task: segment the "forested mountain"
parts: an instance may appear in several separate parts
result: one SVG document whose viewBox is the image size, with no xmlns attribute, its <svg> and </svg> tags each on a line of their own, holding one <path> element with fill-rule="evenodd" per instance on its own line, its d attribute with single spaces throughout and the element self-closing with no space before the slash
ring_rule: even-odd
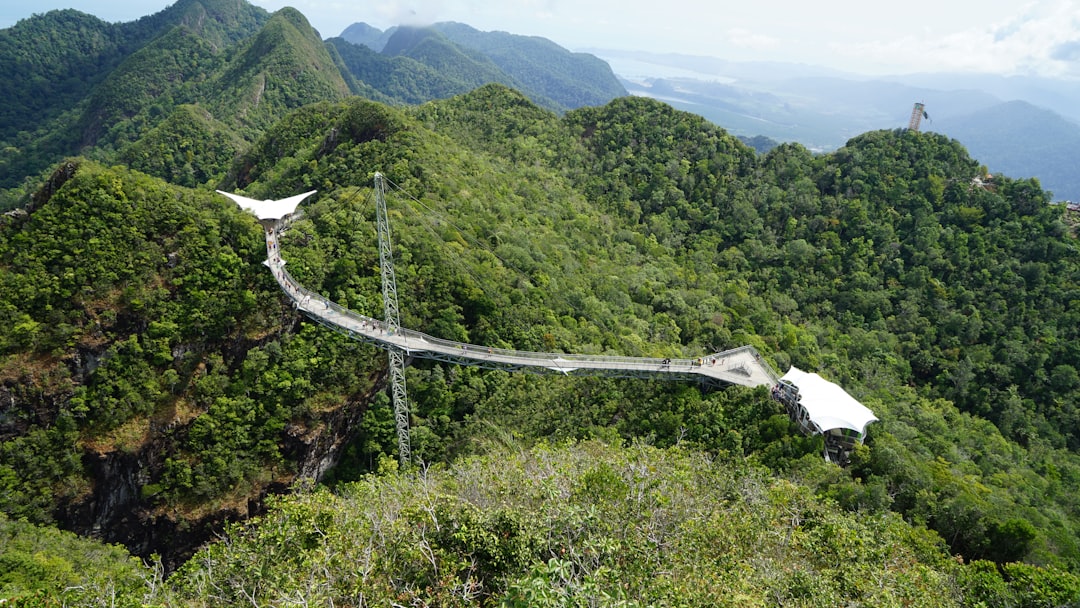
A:
<svg viewBox="0 0 1080 608">
<path fill-rule="evenodd" d="M 868 130 L 906 126 L 913 102 L 922 102 L 931 119 L 922 122 L 922 130 L 933 130 L 957 139 L 994 172 L 1003 172 L 1014 177 L 1036 177 L 1059 199 L 1080 199 L 1080 188 L 1073 165 L 1080 127 L 1077 102 L 1080 88 L 1071 80 L 982 74 L 923 74 L 874 77 L 830 71 L 800 64 L 728 61 L 709 57 L 595 49 L 591 51 L 608 60 L 631 94 L 655 97 L 684 110 L 700 114 L 740 136 L 762 135 L 781 141 L 798 142 L 814 150 L 835 150 L 852 137 Z"/>
<path fill-rule="evenodd" d="M 0 33 L 0 92 L 8 102 L 0 112 L 0 208 L 10 208 L 16 199 L 27 196 L 23 177 L 40 174 L 67 155 L 80 154 L 108 163 L 120 161 L 183 185 L 194 186 L 224 179 L 232 160 L 288 111 L 313 102 L 340 100 L 351 94 L 389 103 L 412 104 L 459 94 L 494 81 L 523 90 L 538 104 L 560 111 L 589 104 L 600 104 L 625 93 L 606 64 L 592 56 L 572 54 L 544 40 L 515 45 L 513 52 L 482 51 L 456 43 L 434 29 L 396 28 L 391 52 L 382 55 L 339 39 L 323 42 L 300 12 L 286 8 L 272 15 L 241 0 L 181 0 L 161 12 L 130 23 L 110 24 L 76 11 L 56 11 L 26 19 Z M 530 74 L 519 80 L 514 74 Z"/>
<path fill-rule="evenodd" d="M 24 176 L 35 174 L 69 154 L 84 152 L 108 160 L 166 118 L 178 105 L 209 101 L 209 81 L 229 64 L 230 50 L 259 30 L 270 18 L 266 12 L 245 2 L 218 0 L 181 0 L 160 13 L 127 24 L 109 24 L 74 11 L 53 12 L 20 21 L 16 26 L 0 31 L 0 44 L 6 44 L 15 63 L 4 67 L 3 87 L 9 87 L 15 111 L 0 127 L 4 144 L 0 149 L 0 187 L 9 188 L 19 185 Z M 23 57 L 51 57 L 48 70 L 20 70 Z M 222 172 L 225 166 L 203 167 L 196 171 Z M 79 43 L 95 31 L 97 44 Z M 17 191 L 8 195 L 9 200 L 24 193 Z M 59 82 L 60 94 L 52 95 Z"/>
<path fill-rule="evenodd" d="M 503 71 L 486 56 L 474 50 L 455 44 L 435 30 L 428 28 L 400 27 L 395 29 L 381 52 L 376 52 L 365 46 L 352 43 L 340 38 L 330 40 L 344 60 L 346 67 L 359 80 L 370 84 L 395 100 L 410 104 L 462 94 L 484 84 L 493 82 L 513 86 L 517 84 L 512 77 Z M 555 102 L 542 98 L 537 101 L 556 108 Z"/>
<path fill-rule="evenodd" d="M 601 105 L 614 98 L 626 95 L 626 91 L 612 73 L 610 66 L 601 59 L 586 53 L 572 53 L 545 38 L 514 35 L 506 32 L 482 32 L 465 24 L 453 22 L 442 22 L 432 26 L 454 42 L 482 52 L 519 83 L 525 91 L 535 91 L 554 100 L 564 109 Z"/>
<path fill-rule="evenodd" d="M 365 83 L 375 91 L 380 92 L 380 97 L 373 98 L 407 104 L 417 104 L 435 98 L 443 98 L 469 91 L 464 82 L 454 76 L 454 72 L 445 74 L 408 56 L 389 56 L 383 55 L 365 46 L 349 43 L 340 38 L 334 38 L 327 41 L 339 55 L 345 68 L 357 83 Z"/>
<path fill-rule="evenodd" d="M 0 93 L 5 101 L 0 111 L 0 138 L 7 142 L 20 131 L 33 130 L 54 119 L 62 112 L 80 100 L 118 64 L 123 55 L 121 30 L 94 17 L 71 10 L 50 12 L 42 16 L 20 22 L 16 27 L 0 30 L 0 69 L 4 75 L 0 80 Z"/>
<path fill-rule="evenodd" d="M 161 12 L 130 23 L 110 24 L 75 10 L 54 11 L 20 21 L 15 27 L 0 30 L 0 95 L 6 102 L 0 110 L 0 141 L 7 141 L 20 131 L 36 131 L 80 102 L 127 57 L 147 43 L 177 26 L 197 29 L 202 37 L 217 47 L 232 43 L 253 33 L 268 17 L 266 11 L 248 4 L 219 0 L 180 0 Z"/>
<path fill-rule="evenodd" d="M 1054 606 L 1080 602 L 1080 347 L 1080 260 L 1075 233 L 1035 180 L 987 175 L 961 144 L 939 134 L 891 130 L 863 133 L 833 153 L 818 155 L 789 143 L 760 154 L 718 126 L 653 99 L 625 97 L 559 114 L 500 84 L 452 97 L 405 108 L 345 94 L 361 83 L 340 67 L 352 59 L 318 38 L 298 12 L 284 8 L 251 34 L 223 47 L 186 24 L 166 28 L 120 60 L 56 125 L 80 126 L 54 136 L 85 139 L 82 154 L 15 177 L 28 195 L 0 219 L 0 513 L 0 595 L 80 605 L 158 605 L 407 603 L 565 605 L 600 597 L 630 605 L 739 603 Z M 822 461 L 820 438 L 802 437 L 764 387 L 709 391 L 679 383 L 520 375 L 418 361 L 407 368 L 415 469 L 398 470 L 384 354 L 300 317 L 264 267 L 263 229 L 214 188 L 270 199 L 316 188 L 278 244 L 292 274 L 307 286 L 364 315 L 382 315 L 371 181 L 379 170 L 397 187 L 389 196 L 403 325 L 445 338 L 526 350 L 688 358 L 750 343 L 781 371 L 793 364 L 839 382 L 880 417 L 846 469 Z M 58 533 L 53 525 L 162 559 L 161 570 L 132 564 L 119 549 Z M 418 31 L 417 46 L 444 39 Z"/>
<path fill-rule="evenodd" d="M 391 27 L 384 31 L 363 22 L 358 22 L 352 24 L 343 30 L 339 37 L 348 42 L 357 45 L 366 47 L 376 52 L 381 52 L 389 39 L 397 30 L 397 26 Z"/>
<path fill-rule="evenodd" d="M 441 22 L 426 28 L 394 27 L 383 32 L 365 23 L 355 23 L 342 31 L 341 40 L 391 56 L 409 55 L 441 74 L 468 84 L 475 81 L 478 74 L 469 77 L 469 73 L 494 67 L 501 76 L 488 75 L 484 81 L 511 85 L 523 92 L 537 104 L 559 111 L 586 106 L 601 105 L 616 97 L 626 95 L 626 91 L 605 62 L 590 54 L 571 52 L 544 38 L 523 36 L 502 32 L 483 32 L 464 24 L 453 22 Z"/>
<path fill-rule="evenodd" d="M 278 122 L 237 163 L 241 182 L 221 185 L 264 197 L 314 186 L 323 192 L 286 234 L 281 249 L 301 282 L 364 314 L 378 314 L 381 305 L 368 183 L 377 167 L 414 197 L 395 198 L 395 243 L 404 324 L 442 337 L 527 349 L 672 357 L 754 343 L 782 370 L 791 363 L 835 377 L 875 410 L 881 419 L 847 471 L 822 462 L 819 442 L 798 436 L 767 392 L 736 388 L 704 394 L 697 387 L 635 381 L 529 377 L 422 363 L 409 367 L 414 455 L 428 462 L 450 462 L 483 448 L 495 429 L 525 443 L 595 437 L 693 449 L 797 484 L 825 509 L 900 516 L 917 529 L 927 526 L 964 559 L 1020 560 L 1072 570 L 1078 560 L 1076 371 L 1076 242 L 1035 184 L 998 175 L 991 190 L 974 183 L 980 167 L 959 145 L 940 136 L 899 131 L 867 133 L 833 155 L 814 157 L 798 146 L 781 145 L 763 157 L 706 121 L 649 99 L 629 98 L 557 117 L 504 87 L 487 86 L 465 96 L 401 111 L 361 100 L 307 105 Z M 394 452 L 393 413 L 381 392 L 385 360 L 378 352 L 295 317 L 261 266 L 260 228 L 216 194 L 183 189 L 134 172 L 78 161 L 60 168 L 27 214 L 10 216 L 0 233 L 4 441 L 0 461 L 5 513 L 102 533 L 143 553 L 169 542 L 174 566 L 215 522 L 260 508 L 248 500 L 301 479 L 349 480 L 386 462 Z M 1002 574 L 973 566 L 950 575 L 962 595 L 982 588 L 964 577 Z M 512 564 L 548 563 L 548 550 L 525 543 Z M 489 593 L 515 593 L 501 572 L 486 583 Z M 482 548 L 454 545 L 466 561 Z"/>
</svg>

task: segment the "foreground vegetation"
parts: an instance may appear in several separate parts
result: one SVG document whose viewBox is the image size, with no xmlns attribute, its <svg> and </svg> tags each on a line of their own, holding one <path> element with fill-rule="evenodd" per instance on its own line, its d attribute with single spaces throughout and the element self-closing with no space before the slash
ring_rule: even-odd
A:
<svg viewBox="0 0 1080 608">
<path fill-rule="evenodd" d="M 8 591 L 35 586 L 41 591 L 23 596 L 28 604 L 49 599 L 80 605 L 220 606 L 225 605 L 500 605 L 504 606 L 685 605 L 1060 606 L 1080 601 L 1080 578 L 1062 571 L 1019 564 L 963 563 L 950 556 L 939 536 L 890 514 L 854 514 L 739 457 L 712 457 L 680 447 L 660 449 L 639 444 L 625 447 L 588 442 L 557 446 L 490 445 L 484 454 L 406 474 L 387 472 L 341 486 L 334 494 L 322 487 L 275 500 L 268 515 L 232 527 L 221 541 L 208 546 L 164 582 L 156 570 L 138 567 L 86 545 L 73 547 L 67 534 L 30 535 L 25 527 L 0 520 L 12 550 L 6 551 L 0 578 Z M 36 580 L 8 576 L 25 562 L 50 569 Z M 95 564 L 83 577 L 73 576 L 71 566 L 88 557 Z"/>
</svg>

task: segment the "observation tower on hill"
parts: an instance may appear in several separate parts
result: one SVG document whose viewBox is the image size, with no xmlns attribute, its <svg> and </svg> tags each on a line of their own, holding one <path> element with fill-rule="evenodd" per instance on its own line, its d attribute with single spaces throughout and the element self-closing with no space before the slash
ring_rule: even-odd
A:
<svg viewBox="0 0 1080 608">
<path fill-rule="evenodd" d="M 908 129 L 914 131 L 918 132 L 920 129 L 921 122 L 923 118 L 929 119 L 928 115 L 925 110 L 925 105 L 921 102 L 916 102 L 914 105 L 909 122 Z"/>
</svg>

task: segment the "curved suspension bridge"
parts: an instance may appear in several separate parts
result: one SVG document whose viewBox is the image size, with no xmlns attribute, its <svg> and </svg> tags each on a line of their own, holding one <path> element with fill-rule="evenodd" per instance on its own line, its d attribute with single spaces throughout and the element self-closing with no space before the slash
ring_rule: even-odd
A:
<svg viewBox="0 0 1080 608">
<path fill-rule="evenodd" d="M 400 459 L 404 463 L 410 462 L 409 413 L 403 372 L 406 358 L 420 358 L 491 369 L 542 374 L 695 381 L 707 386 L 731 384 L 751 387 L 765 385 L 773 387 L 774 396 L 787 385 L 753 347 L 745 346 L 696 358 L 648 358 L 513 350 L 446 340 L 399 326 L 397 293 L 381 174 L 375 173 L 375 189 L 385 319 L 377 319 L 356 313 L 303 286 L 286 270 L 279 246 L 279 236 L 285 225 L 284 220 L 310 192 L 279 201 L 258 201 L 234 194 L 218 191 L 256 214 L 265 228 L 267 258 L 264 264 L 269 267 L 282 290 L 299 310 L 317 322 L 354 339 L 373 344 L 388 351 L 390 382 L 397 426 Z M 785 402 L 793 416 L 799 412 L 797 396 Z M 858 437 L 860 442 L 865 429 L 864 423 Z M 826 459 L 829 444 L 826 434 Z M 815 430 L 825 434 L 825 428 Z"/>
<path fill-rule="evenodd" d="M 753 386 L 777 383 L 777 375 L 752 346 L 746 346 L 694 359 L 667 359 L 539 352 L 504 349 L 440 339 L 412 329 L 393 328 L 383 321 L 354 312 L 301 285 L 285 269 L 285 263 L 278 254 L 274 233 L 267 233 L 268 260 L 264 263 L 271 268 L 280 287 L 292 300 L 296 308 L 321 324 L 360 341 L 368 342 L 385 349 L 394 348 L 413 358 L 431 359 L 461 365 L 477 366 L 482 368 L 547 374 L 688 380 L 717 385 L 730 384 Z"/>
</svg>

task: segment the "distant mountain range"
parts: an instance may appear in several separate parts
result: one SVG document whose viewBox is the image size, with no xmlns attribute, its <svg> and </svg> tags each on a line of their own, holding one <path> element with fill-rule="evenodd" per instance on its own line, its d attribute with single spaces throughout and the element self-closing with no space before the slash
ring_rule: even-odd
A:
<svg viewBox="0 0 1080 608">
<path fill-rule="evenodd" d="M 487 82 L 497 82 L 520 90 L 540 105 L 559 111 L 585 106 L 600 105 L 627 93 L 607 63 L 591 54 L 574 53 L 544 38 L 515 35 L 504 32 L 483 32 L 462 23 L 442 22 L 425 28 L 393 27 L 383 31 L 364 23 L 355 23 L 344 30 L 339 38 L 331 40 L 341 52 L 357 61 L 356 67 L 361 70 L 380 65 L 413 66 L 400 58 L 411 59 L 434 70 L 434 77 L 442 77 L 445 81 L 431 85 L 444 90 L 455 89 L 455 93 L 463 93 Z M 378 54 L 343 49 L 340 41 L 362 46 Z"/>
<path fill-rule="evenodd" d="M 463 24 L 445 23 L 429 28 L 394 28 L 384 33 L 359 23 L 345 30 L 357 44 L 340 37 L 324 41 L 299 11 L 287 8 L 272 14 L 247 2 L 230 0 L 179 0 L 161 12 L 127 23 L 112 24 L 76 10 L 49 11 L 0 30 L 0 199 L 0 208 L 11 205 L 18 192 L 4 193 L 66 156 L 85 155 L 107 162 L 120 162 L 187 187 L 219 181 L 232 169 L 232 164 L 268 126 L 295 108 L 319 102 L 333 102 L 354 95 L 389 104 L 410 105 L 462 94 L 492 82 L 519 89 L 535 103 L 555 112 L 605 103 L 627 93 L 606 63 L 592 55 L 571 52 L 545 39 L 481 32 Z"/>
<path fill-rule="evenodd" d="M 956 138 L 991 170 L 1015 177 L 1035 177 L 1059 199 L 1080 200 L 1080 181 L 1070 163 L 1080 146 L 1080 83 L 1025 77 L 1008 78 L 989 75 L 936 75 L 924 74 L 871 78 L 808 65 L 761 62 L 731 62 L 710 57 L 589 49 L 609 62 L 631 94 L 656 98 L 705 117 L 740 136 L 762 135 L 780 141 L 796 141 L 817 152 L 836 149 L 858 134 L 874 129 L 907 127 L 913 102 L 924 102 L 929 118 L 921 127 Z"/>
<path fill-rule="evenodd" d="M 102 160 L 117 159 L 183 184 L 194 185 L 225 175 L 227 162 L 285 112 L 305 104 L 357 95 L 389 104 L 417 104 L 464 93 L 491 82 L 520 90 L 535 103 L 554 112 L 602 104 L 626 94 L 652 97 L 704 117 L 765 151 L 772 145 L 768 140 L 798 142 L 815 152 L 837 149 L 854 136 L 876 129 L 905 127 L 914 101 L 924 102 L 930 118 L 922 127 L 959 139 L 992 172 L 1018 177 L 1034 176 L 1059 199 L 1080 200 L 1080 186 L 1070 163 L 1080 146 L 1080 84 L 1046 79 L 930 74 L 869 78 L 813 66 L 765 62 L 733 62 L 708 57 L 590 49 L 588 53 L 574 53 L 544 38 L 481 31 L 461 23 L 445 22 L 426 27 L 394 27 L 384 30 L 359 22 L 346 27 L 340 36 L 323 41 L 298 11 L 269 12 L 248 3 L 225 0 L 180 0 L 163 11 L 129 23 L 111 24 L 74 10 L 54 11 L 27 19 L 0 32 L 0 170 L 0 188 L 8 188 L 66 155 L 90 153 Z M 162 156 L 152 150 L 179 146 L 197 154 Z"/>
<path fill-rule="evenodd" d="M 964 143 L 974 157 L 989 168 L 998 168 L 1011 176 L 1040 176 L 1041 186 L 1054 193 L 1056 199 L 1080 200 L 1080 172 L 1077 165 L 1080 160 L 1080 126 L 1050 110 L 1036 107 L 1024 101 L 1013 101 L 995 105 L 952 120 L 941 131 Z"/>
</svg>

